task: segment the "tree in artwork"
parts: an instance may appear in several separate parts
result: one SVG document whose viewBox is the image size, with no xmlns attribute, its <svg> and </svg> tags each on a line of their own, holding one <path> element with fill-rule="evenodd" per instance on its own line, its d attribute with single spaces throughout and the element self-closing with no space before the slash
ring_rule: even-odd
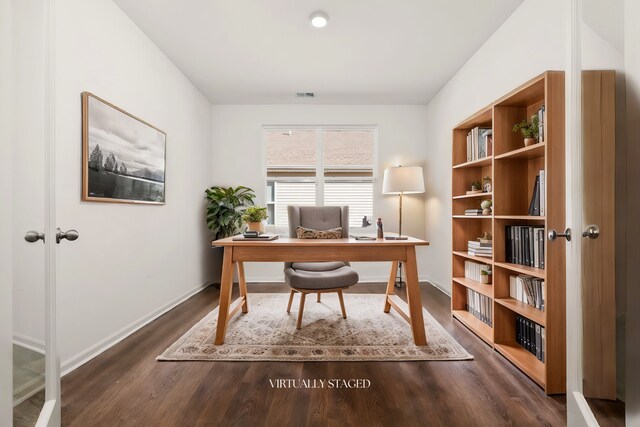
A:
<svg viewBox="0 0 640 427">
<path fill-rule="evenodd" d="M 120 165 L 119 170 L 119 174 L 122 175 L 127 175 L 128 171 L 126 166 L 123 161 Z"/>
<path fill-rule="evenodd" d="M 101 171 L 103 168 L 103 155 L 99 145 L 97 144 L 93 151 L 91 153 L 89 157 L 89 168 L 96 171 Z"/>
<path fill-rule="evenodd" d="M 107 157 L 104 164 L 104 168 L 106 171 L 114 173 L 117 172 L 117 162 L 114 154 L 112 153 L 107 156 Z"/>
</svg>

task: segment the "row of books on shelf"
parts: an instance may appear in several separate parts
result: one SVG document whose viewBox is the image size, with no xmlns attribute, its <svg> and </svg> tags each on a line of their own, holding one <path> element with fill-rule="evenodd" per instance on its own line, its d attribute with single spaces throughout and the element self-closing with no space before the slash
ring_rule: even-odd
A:
<svg viewBox="0 0 640 427">
<path fill-rule="evenodd" d="M 545 216 L 545 170 L 540 170 L 538 175 L 536 176 L 531 200 L 528 210 L 528 214 L 531 216 Z"/>
<path fill-rule="evenodd" d="M 479 242 L 481 241 L 474 240 L 476 241 L 468 241 L 468 254 L 472 256 L 488 257 L 491 258 L 492 256 L 492 242 L 484 243 Z"/>
<path fill-rule="evenodd" d="M 543 362 L 545 361 L 545 347 L 546 333 L 544 327 L 522 316 L 518 315 L 516 317 L 516 342 L 535 356 L 539 360 Z"/>
<path fill-rule="evenodd" d="M 532 226 L 527 225 L 523 226 L 511 225 L 513 226 L 505 226 L 505 256 L 506 262 L 527 266 L 544 269 L 545 249 L 545 231 L 544 227 Z"/>
<path fill-rule="evenodd" d="M 476 127 L 467 133 L 467 144 L 466 157 L 467 161 L 472 161 L 491 156 L 493 152 L 493 133 L 491 128 Z"/>
<path fill-rule="evenodd" d="M 470 289 L 467 289 L 467 302 L 466 307 L 467 311 L 487 325 L 492 326 L 492 299 L 488 297 Z"/>
<path fill-rule="evenodd" d="M 479 282 L 481 282 L 482 271 L 488 272 L 491 271 L 491 267 L 489 265 L 477 263 L 472 261 L 465 261 L 464 268 L 465 266 L 465 278 L 467 278 Z"/>
<path fill-rule="evenodd" d="M 529 305 L 537 309 L 544 311 L 545 307 L 545 280 L 525 275 L 510 275 L 510 297 Z"/>
</svg>

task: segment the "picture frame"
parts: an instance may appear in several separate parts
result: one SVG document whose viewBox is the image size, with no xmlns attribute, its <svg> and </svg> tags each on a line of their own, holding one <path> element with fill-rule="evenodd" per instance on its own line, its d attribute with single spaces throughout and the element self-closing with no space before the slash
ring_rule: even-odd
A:
<svg viewBox="0 0 640 427">
<path fill-rule="evenodd" d="M 166 133 L 158 128 L 105 100 L 87 91 L 81 93 L 82 106 L 82 201 L 98 202 L 165 205 L 166 201 L 165 183 L 166 179 Z"/>
</svg>

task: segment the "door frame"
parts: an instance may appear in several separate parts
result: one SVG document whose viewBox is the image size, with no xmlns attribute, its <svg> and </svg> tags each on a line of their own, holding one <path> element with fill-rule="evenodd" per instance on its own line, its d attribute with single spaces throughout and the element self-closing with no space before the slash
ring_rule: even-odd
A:
<svg viewBox="0 0 640 427">
<path fill-rule="evenodd" d="M 571 228 L 575 238 L 566 243 L 566 321 L 567 407 L 567 421 L 569 426 L 584 426 L 595 427 L 599 425 L 583 394 L 583 329 L 582 296 L 582 264 L 581 243 L 583 192 L 582 174 L 583 170 L 582 129 L 582 109 L 581 105 L 582 85 L 581 33 L 582 29 L 582 0 L 571 0 L 566 3 L 569 19 L 567 44 L 566 49 L 567 56 L 566 89 L 565 97 L 566 109 L 566 170 L 566 188 L 570 190 L 566 192 L 566 220 L 567 228 Z"/>
</svg>

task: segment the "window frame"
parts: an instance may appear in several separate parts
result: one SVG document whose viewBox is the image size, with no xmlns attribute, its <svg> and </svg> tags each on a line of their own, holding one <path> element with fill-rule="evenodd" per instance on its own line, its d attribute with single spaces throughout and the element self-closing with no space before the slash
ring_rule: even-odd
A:
<svg viewBox="0 0 640 427">
<path fill-rule="evenodd" d="M 378 125 L 263 125 L 261 132 L 262 177 L 265 191 L 265 207 L 269 201 L 267 192 L 269 181 L 310 182 L 315 182 L 315 199 L 316 206 L 324 206 L 324 192 L 325 182 L 371 182 L 373 190 L 372 199 L 372 215 L 376 210 L 376 203 L 375 190 L 378 177 Z M 316 154 L 315 177 L 286 177 L 275 180 L 270 180 L 267 171 L 266 150 L 267 132 L 272 131 L 283 131 L 315 131 Z M 346 130 L 361 131 L 371 131 L 373 135 L 373 151 L 372 174 L 371 178 L 357 177 L 325 177 L 324 172 L 323 131 L 344 131 Z M 285 227 L 274 224 L 267 224 L 268 231 L 280 231 Z M 362 229 L 362 227 L 349 227 L 353 229 Z"/>
</svg>

